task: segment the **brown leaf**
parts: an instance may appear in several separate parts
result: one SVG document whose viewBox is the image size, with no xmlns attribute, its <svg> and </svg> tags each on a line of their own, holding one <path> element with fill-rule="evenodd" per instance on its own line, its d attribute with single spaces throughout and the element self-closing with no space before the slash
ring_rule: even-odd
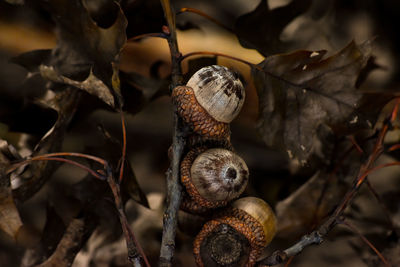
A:
<svg viewBox="0 0 400 267">
<path fill-rule="evenodd" d="M 76 111 L 80 98 L 80 91 L 74 88 L 68 88 L 60 92 L 56 93 L 50 90 L 48 92 L 43 98 L 38 100 L 38 102 L 57 111 L 58 115 L 57 120 L 51 129 L 44 135 L 36 146 L 32 155 L 33 156 L 60 151 L 64 138 L 65 133 L 68 126 Z M 14 189 L 13 193 L 15 198 L 21 201 L 28 199 L 41 189 L 44 184 L 59 165 L 58 163 L 46 161 L 38 161 L 31 163 L 24 174 L 24 179 L 21 179 L 19 187 Z"/>
<path fill-rule="evenodd" d="M 249 48 L 256 49 L 265 56 L 267 56 L 273 53 L 285 51 L 286 43 L 281 42 L 279 37 L 284 28 L 295 18 L 307 10 L 313 1 L 308 0 L 293 0 L 288 5 L 271 10 L 269 8 L 267 1 L 262 0 L 255 10 L 238 18 L 235 25 L 235 31 L 242 46 Z"/>
<path fill-rule="evenodd" d="M 111 62 L 114 62 L 126 40 L 125 30 L 127 22 L 121 9 L 118 9 L 118 14 L 116 20 L 113 25 L 106 29 L 98 27 L 88 13 L 81 0 L 52 0 L 48 2 L 47 6 L 55 21 L 58 30 L 57 33 L 58 42 L 57 46 L 53 51 L 52 64 L 58 72 L 62 75 L 74 78 L 77 74 L 85 75 L 82 77 L 87 77 L 91 67 L 95 75 L 108 85 L 111 84 L 112 69 Z"/>
<path fill-rule="evenodd" d="M 295 239 L 301 235 L 311 230 L 310 227 L 318 222 L 332 210 L 344 194 L 346 189 L 345 184 L 339 182 L 335 179 L 330 179 L 329 174 L 321 171 L 317 173 L 287 198 L 277 203 L 276 208 L 276 212 L 278 223 L 278 236 L 286 238 Z"/>
<path fill-rule="evenodd" d="M 0 229 L 13 238 L 15 238 L 19 230 L 23 224 L 20 218 L 19 213 L 15 205 L 12 193 L 10 179 L 9 175 L 6 174 L 6 170 L 10 162 L 8 156 L 13 153 L 6 141 L 0 139 Z"/>
<path fill-rule="evenodd" d="M 89 75 L 83 82 L 73 80 L 59 74 L 55 71 L 53 67 L 49 66 L 41 65 L 40 68 L 41 75 L 45 78 L 54 82 L 62 83 L 70 85 L 85 91 L 92 95 L 96 96 L 110 106 L 114 108 L 114 97 L 111 93 L 107 86 L 90 71 Z"/>
<path fill-rule="evenodd" d="M 124 164 L 124 170 L 122 183 L 121 188 L 122 193 L 127 194 L 130 198 L 134 200 L 138 203 L 148 208 L 149 208 L 149 204 L 147 198 L 145 194 L 142 190 L 138 182 L 133 169 L 129 161 L 126 158 Z M 103 139 L 103 143 L 101 144 L 102 150 L 100 153 L 104 159 L 106 159 L 114 168 L 116 170 L 115 177 L 119 177 L 119 167 L 121 163 L 119 159 L 121 158 L 121 143 L 108 132 L 101 126 L 99 126 L 100 133 L 102 134 Z M 97 152 L 99 150 L 95 148 L 90 148 Z"/>
<path fill-rule="evenodd" d="M 41 1 L 51 14 L 56 24 L 57 46 L 52 50 L 50 55 L 48 50 L 31 51 L 14 58 L 13 61 L 25 67 L 32 73 L 37 72 L 40 65 L 45 65 L 53 68 L 61 77 L 47 75 L 46 78 L 52 78 L 58 82 L 72 84 L 77 87 L 97 96 L 109 105 L 114 99 L 109 96 L 113 94 L 112 78 L 113 74 L 113 64 L 118 62 L 120 52 L 126 41 L 126 31 L 127 21 L 122 11 L 117 3 L 113 2 L 116 7 L 113 16 L 112 11 L 102 14 L 105 16 L 114 17 L 115 21 L 107 28 L 100 28 L 91 17 L 85 6 L 81 0 L 51 0 L 49 1 Z M 92 78 L 94 77 L 102 81 L 102 86 L 97 86 L 99 82 Z M 84 80 L 89 77 L 89 80 Z"/>
<path fill-rule="evenodd" d="M 53 253 L 62 237 L 66 227 L 62 219 L 58 214 L 54 207 L 50 205 L 47 205 L 46 222 L 42 232 L 40 243 L 26 250 L 21 263 L 21 267 L 30 267 L 35 266 L 43 261 L 43 260 L 48 258 Z"/>
<path fill-rule="evenodd" d="M 326 136 L 318 136 L 318 130 L 322 124 L 331 128 L 347 121 L 353 130 L 359 128 L 371 127 L 375 122 L 378 112 L 373 113 L 365 112 L 365 95 L 354 87 L 359 74 L 367 62 L 371 54 L 371 42 L 368 41 L 358 46 L 353 42 L 331 57 L 322 60 L 325 51 L 299 51 L 287 54 L 270 56 L 259 65 L 265 72 L 254 69 L 253 74 L 259 96 L 260 116 L 258 127 L 264 141 L 267 145 L 284 150 L 291 158 L 298 159 L 303 166 L 311 155 L 321 150 L 321 144 L 324 145 Z M 379 110 L 388 99 L 386 95 L 382 102 L 378 95 L 376 99 L 380 105 L 373 110 Z"/>
</svg>

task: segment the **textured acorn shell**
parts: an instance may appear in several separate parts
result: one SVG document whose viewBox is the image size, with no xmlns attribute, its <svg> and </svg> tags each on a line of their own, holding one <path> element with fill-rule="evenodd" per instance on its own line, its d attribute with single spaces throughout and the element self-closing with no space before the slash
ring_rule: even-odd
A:
<svg viewBox="0 0 400 267">
<path fill-rule="evenodd" d="M 269 244 L 275 235 L 277 230 L 277 222 L 276 217 L 272 209 L 266 202 L 259 198 L 253 197 L 245 197 L 237 200 L 232 203 L 232 207 L 244 211 L 252 217 L 258 222 L 259 222 L 262 227 L 264 233 L 265 239 L 265 245 Z"/>
<path fill-rule="evenodd" d="M 249 171 L 247 166 L 243 159 L 231 151 L 219 148 L 215 148 L 204 151 L 194 161 L 191 167 L 191 175 L 193 183 L 200 195 L 210 201 L 230 201 L 238 197 L 243 192 L 247 185 L 249 175 Z"/>
<path fill-rule="evenodd" d="M 211 65 L 203 68 L 199 70 L 191 77 L 187 83 L 187 86 L 193 88 L 195 96 L 199 104 L 216 120 L 221 122 L 230 123 L 239 113 L 243 105 L 245 98 L 245 91 L 242 83 L 236 73 L 223 66 L 215 65 Z"/>
<path fill-rule="evenodd" d="M 207 112 L 198 102 L 194 94 L 194 90 L 190 87 L 186 86 L 179 86 L 174 89 L 172 95 L 174 102 L 177 107 L 177 111 L 180 117 L 190 126 L 192 130 L 200 136 L 205 137 L 208 139 L 223 140 L 228 140 L 229 143 L 230 135 L 230 128 L 228 123 L 221 122 L 216 120 L 211 116 Z"/>
<path fill-rule="evenodd" d="M 181 207 L 192 212 L 200 213 L 208 209 L 225 206 L 232 200 L 238 197 L 243 192 L 247 185 L 249 173 L 247 166 L 241 158 L 229 150 L 218 148 L 209 149 L 205 148 L 197 148 L 188 152 L 181 163 L 181 181 L 184 186 L 189 196 L 191 201 L 185 201 Z M 227 171 L 232 176 L 232 169 L 235 169 L 236 178 L 227 178 L 225 181 L 221 176 L 225 175 Z"/>
<path fill-rule="evenodd" d="M 200 232 L 196 237 L 194 241 L 194 246 L 193 250 L 196 262 L 198 266 L 205 266 L 201 257 L 202 252 L 201 251 L 202 244 L 209 235 L 216 235 L 215 229 L 222 224 L 228 225 L 233 228 L 239 233 L 245 236 L 250 243 L 250 252 L 248 256 L 248 261 L 245 266 L 254 266 L 262 251 L 270 242 L 276 233 L 276 218 L 270 206 L 262 200 L 254 197 L 246 197 L 234 201 L 231 208 L 225 211 L 219 216 L 205 224 Z"/>
</svg>

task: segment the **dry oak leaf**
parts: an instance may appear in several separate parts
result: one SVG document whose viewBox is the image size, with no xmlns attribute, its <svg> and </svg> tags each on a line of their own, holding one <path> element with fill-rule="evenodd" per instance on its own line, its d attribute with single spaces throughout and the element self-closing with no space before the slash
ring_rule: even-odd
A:
<svg viewBox="0 0 400 267">
<path fill-rule="evenodd" d="M 6 233 L 12 238 L 16 239 L 19 230 L 23 225 L 14 201 L 11 188 L 10 177 L 7 173 L 7 167 L 9 167 L 10 161 L 9 157 L 8 157 L 11 153 L 10 149 L 12 149 L 4 139 L 0 139 L 0 229 Z"/>
<path fill-rule="evenodd" d="M 332 131 L 337 125 L 347 123 L 353 131 L 361 128 L 372 127 L 379 112 L 365 114 L 365 99 L 371 99 L 356 89 L 355 85 L 361 71 L 365 66 L 372 53 L 371 41 L 367 41 L 360 45 L 352 42 L 333 56 L 322 59 L 326 51 L 298 51 L 286 54 L 274 55 L 267 58 L 259 65 L 264 71 L 257 69 L 253 70 L 254 81 L 259 95 L 259 121 L 257 127 L 265 143 L 270 146 L 285 151 L 291 159 L 297 159 L 302 165 L 306 164 L 309 157 L 314 154 L 323 157 L 323 147 L 327 143 L 317 130 L 326 125 Z M 380 110 L 386 101 L 378 101 L 380 106 L 373 109 Z M 374 100 L 379 100 L 379 94 Z M 386 94 L 385 99 L 390 100 Z"/>
</svg>

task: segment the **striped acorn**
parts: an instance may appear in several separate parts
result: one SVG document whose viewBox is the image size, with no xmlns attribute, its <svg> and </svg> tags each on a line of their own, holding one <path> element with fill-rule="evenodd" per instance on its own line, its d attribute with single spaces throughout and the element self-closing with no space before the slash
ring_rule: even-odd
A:
<svg viewBox="0 0 400 267">
<path fill-rule="evenodd" d="M 224 66 L 212 65 L 203 68 L 196 72 L 189 80 L 186 86 L 179 86 L 174 89 L 172 95 L 179 115 L 190 127 L 195 133 L 209 139 L 229 139 L 230 133 L 229 123 L 238 115 L 243 105 L 245 97 L 245 90 L 237 74 Z"/>
<path fill-rule="evenodd" d="M 199 148 L 189 151 L 181 163 L 181 181 L 186 190 L 188 197 L 182 204 L 182 209 L 192 212 L 199 213 L 214 208 L 226 206 L 231 201 L 239 197 L 246 187 L 249 176 L 249 171 L 247 166 L 243 159 L 230 150 L 219 148 L 214 148 L 210 149 L 204 148 Z"/>
</svg>

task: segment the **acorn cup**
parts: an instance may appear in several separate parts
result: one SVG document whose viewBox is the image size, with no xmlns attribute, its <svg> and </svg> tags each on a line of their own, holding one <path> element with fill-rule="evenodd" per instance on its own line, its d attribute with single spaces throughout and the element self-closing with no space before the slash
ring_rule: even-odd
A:
<svg viewBox="0 0 400 267">
<path fill-rule="evenodd" d="M 227 67 L 216 65 L 212 65 L 201 69 L 194 74 L 189 80 L 186 86 L 179 86 L 175 88 L 172 93 L 173 100 L 177 107 L 178 113 L 185 123 L 189 125 L 192 131 L 198 135 L 206 139 L 225 140 L 230 140 L 230 129 L 229 124 L 239 113 L 243 105 L 245 97 L 245 90 L 237 74 L 231 71 Z"/>
<path fill-rule="evenodd" d="M 246 197 L 234 201 L 230 207 L 217 217 L 206 223 L 194 241 L 194 254 L 197 265 L 202 267 L 227 266 L 254 266 L 262 251 L 271 241 L 276 233 L 277 225 L 276 218 L 270 206 L 261 199 L 253 197 Z"/>
<path fill-rule="evenodd" d="M 185 188 L 188 196 L 183 200 L 181 208 L 189 212 L 196 213 L 201 213 L 213 208 L 224 207 L 231 201 L 239 197 L 245 189 L 248 183 L 249 171 L 247 166 L 243 159 L 230 150 L 219 148 L 214 148 L 210 149 L 204 148 L 198 148 L 190 151 L 181 162 L 181 181 Z"/>
</svg>

